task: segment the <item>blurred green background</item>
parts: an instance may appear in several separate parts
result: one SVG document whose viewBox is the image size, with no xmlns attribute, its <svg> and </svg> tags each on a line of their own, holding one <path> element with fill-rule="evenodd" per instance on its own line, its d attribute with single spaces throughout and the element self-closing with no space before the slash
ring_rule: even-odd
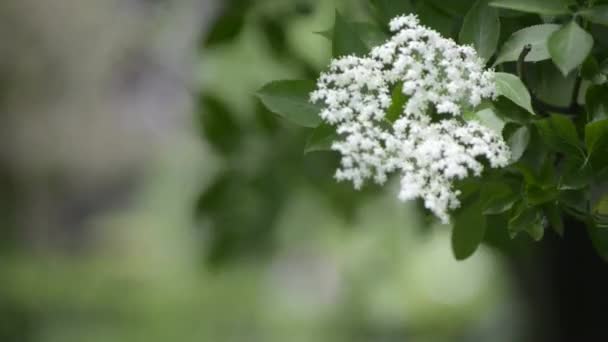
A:
<svg viewBox="0 0 608 342">
<path fill-rule="evenodd" d="M 253 95 L 262 84 L 275 79 L 314 78 L 330 59 L 331 43 L 317 33 L 332 27 L 335 9 L 361 21 L 369 19 L 368 1 L 284 0 L 219 1 L 70 0 L 4 0 L 0 6 L 0 93 L 1 129 L 0 167 L 0 341 L 80 342 L 95 341 L 529 341 L 530 305 L 522 293 L 508 256 L 488 244 L 463 263 L 455 261 L 450 250 L 450 227 L 430 223 L 416 203 L 399 203 L 394 185 L 355 192 L 349 184 L 337 184 L 332 177 L 338 159 L 331 153 L 302 154 L 308 132 L 286 122 L 265 110 Z M 431 3 L 432 15 L 449 15 Z"/>
</svg>

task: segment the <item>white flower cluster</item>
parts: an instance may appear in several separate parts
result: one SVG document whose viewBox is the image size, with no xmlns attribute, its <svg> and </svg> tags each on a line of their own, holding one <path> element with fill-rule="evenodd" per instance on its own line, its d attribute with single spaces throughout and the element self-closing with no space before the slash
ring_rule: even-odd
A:
<svg viewBox="0 0 608 342">
<path fill-rule="evenodd" d="M 415 15 L 395 17 L 389 25 L 394 34 L 386 43 L 373 49 L 367 57 L 346 56 L 332 61 L 328 72 L 321 74 L 316 89 L 311 95 L 311 101 L 324 104 L 321 116 L 324 121 L 335 126 L 341 138 L 331 148 L 341 153 L 341 166 L 336 173 L 337 180 L 350 180 L 358 190 L 368 178 L 380 184 L 385 182 L 389 173 L 398 172 L 402 175 L 399 198 L 403 201 L 421 197 L 426 207 L 444 222 L 449 222 L 448 211 L 459 207 L 458 192 L 452 185 L 453 181 L 471 175 L 480 175 L 484 168 L 478 157 L 485 157 L 493 168 L 506 166 L 511 153 L 500 135 L 474 121 L 466 122 L 461 117 L 463 111 L 479 105 L 483 98 L 495 98 L 494 72 L 484 69 L 483 63 L 470 46 L 460 46 L 436 32 L 421 25 Z M 392 104 L 391 93 L 399 88 L 407 99 L 398 117 L 390 122 L 385 114 Z"/>
</svg>

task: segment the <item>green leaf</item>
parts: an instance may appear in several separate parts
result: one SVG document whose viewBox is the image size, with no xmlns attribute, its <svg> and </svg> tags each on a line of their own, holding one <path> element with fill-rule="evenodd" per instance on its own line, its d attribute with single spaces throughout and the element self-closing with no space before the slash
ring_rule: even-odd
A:
<svg viewBox="0 0 608 342">
<path fill-rule="evenodd" d="M 318 114 L 321 109 L 320 105 L 314 104 L 309 101 L 309 94 L 315 89 L 315 85 L 314 81 L 294 80 L 287 80 L 285 81 L 275 81 L 267 84 L 258 91 L 257 95 L 265 106 L 271 111 L 279 115 L 296 124 L 307 127 L 315 127 L 322 121 Z"/>
<path fill-rule="evenodd" d="M 556 201 L 552 203 L 548 203 L 543 206 L 543 211 L 548 221 L 552 228 L 559 236 L 563 237 L 564 233 L 564 226 L 562 218 L 562 214 Z"/>
<path fill-rule="evenodd" d="M 588 186 L 592 180 L 593 176 L 592 170 L 589 164 L 579 158 L 569 158 L 567 156 L 561 168 L 561 175 L 558 188 L 561 190 L 575 190 L 584 188 Z"/>
<path fill-rule="evenodd" d="M 600 5 L 594 7 L 582 10 L 577 13 L 579 15 L 589 21 L 593 23 L 604 25 L 608 25 L 608 5 Z"/>
<path fill-rule="evenodd" d="M 524 12 L 535 13 L 547 15 L 561 15 L 571 13 L 564 1 L 560 0 L 495 0 L 490 2 L 490 6 L 514 10 Z"/>
<path fill-rule="evenodd" d="M 593 44 L 593 37 L 579 26 L 573 19 L 571 22 L 552 34 L 548 42 L 548 50 L 555 64 L 559 68 L 563 75 L 566 75 L 583 63 L 591 51 Z"/>
<path fill-rule="evenodd" d="M 525 109 L 530 113 L 534 114 L 531 103 L 531 97 L 527 89 L 521 80 L 517 76 L 510 74 L 501 72 L 497 72 L 495 78 L 497 90 L 498 94 L 507 98 L 516 104 Z"/>
<path fill-rule="evenodd" d="M 595 57 L 593 55 L 589 55 L 585 60 L 582 65 L 581 70 L 581 77 L 586 80 L 593 82 L 600 76 L 601 72 L 599 64 Z"/>
<path fill-rule="evenodd" d="M 495 111 L 491 108 L 486 108 L 474 113 L 465 114 L 465 120 L 473 120 L 478 122 L 482 125 L 495 131 L 496 133 L 501 134 L 505 125 L 505 121 L 495 113 Z"/>
<path fill-rule="evenodd" d="M 327 124 L 323 123 L 316 127 L 313 131 L 307 140 L 304 150 L 305 155 L 307 153 L 319 151 L 330 151 L 333 143 L 338 136 L 334 127 Z"/>
<path fill-rule="evenodd" d="M 462 201 L 462 206 L 452 214 L 453 225 L 452 236 L 452 248 L 454 255 L 457 260 L 464 260 L 473 254 L 483 239 L 486 228 L 486 219 L 482 212 L 482 205 L 479 192 L 476 192 Z"/>
<path fill-rule="evenodd" d="M 394 123 L 403 113 L 404 106 L 408 100 L 408 96 L 403 93 L 402 88 L 403 83 L 400 82 L 394 86 L 391 97 L 391 106 L 387 109 L 386 118 L 390 123 Z"/>
<path fill-rule="evenodd" d="M 586 105 L 585 103 L 588 118 L 586 119 L 590 122 L 593 122 L 601 120 L 608 119 L 608 87 L 605 85 L 595 85 L 590 87 L 589 87 L 586 93 Z"/>
<path fill-rule="evenodd" d="M 523 126 L 518 128 L 514 131 L 507 137 L 506 141 L 511 151 L 511 163 L 517 162 L 522 156 L 525 151 L 526 150 L 530 140 L 530 132 L 527 126 Z"/>
<path fill-rule="evenodd" d="M 557 151 L 563 152 L 573 157 L 584 158 L 584 153 L 581 146 L 576 129 L 572 121 L 566 117 L 561 115 L 553 115 L 548 118 L 541 120 L 535 122 L 541 136 L 548 146 Z"/>
<path fill-rule="evenodd" d="M 608 143 L 608 119 L 589 123 L 585 127 L 585 143 L 589 157 L 590 159 L 599 153 L 601 153 L 601 158 L 606 158 L 607 147 Z"/>
<path fill-rule="evenodd" d="M 547 46 L 547 42 L 551 34 L 559 29 L 561 25 L 553 24 L 542 24 L 525 28 L 514 33 L 511 36 L 503 45 L 498 54 L 494 66 L 504 62 L 517 61 L 524 47 L 529 44 L 531 48 L 530 52 L 526 55 L 525 61 L 532 62 L 536 62 L 549 59 L 550 55 Z"/>
<path fill-rule="evenodd" d="M 515 123 L 521 125 L 525 125 L 529 123 L 534 117 L 534 116 L 527 111 L 522 108 L 514 103 L 510 100 L 504 97 L 500 97 L 492 103 L 494 108 L 496 112 L 505 122 L 510 123 Z"/>
<path fill-rule="evenodd" d="M 526 197 L 529 204 L 534 205 L 538 205 L 553 201 L 558 197 L 559 193 L 556 187 L 552 186 L 544 187 L 536 186 L 538 185 L 529 184 L 526 188 Z"/>
<path fill-rule="evenodd" d="M 364 22 L 355 22 L 351 24 L 354 28 L 360 38 L 364 43 L 369 51 L 374 47 L 382 44 L 388 39 L 388 35 L 385 33 L 376 25 Z M 324 31 L 316 32 L 316 33 L 324 37 L 330 41 L 333 41 L 334 32 L 333 28 Z"/>
<path fill-rule="evenodd" d="M 470 44 L 475 48 L 479 55 L 483 60 L 487 60 L 493 55 L 496 50 L 500 33 L 500 22 L 497 9 L 488 6 L 486 0 L 477 0 L 473 6 L 466 15 L 459 36 L 459 40 L 461 44 Z"/>
<path fill-rule="evenodd" d="M 542 213 L 538 207 L 528 207 L 522 202 L 519 207 L 515 211 L 515 215 L 509 220 L 508 229 L 511 236 L 513 238 L 519 233 L 523 231 L 527 232 L 536 241 L 542 239 L 544 228 L 542 222 Z"/>
<path fill-rule="evenodd" d="M 596 251 L 604 261 L 608 261 L 608 229 L 598 227 L 594 224 L 588 224 L 587 226 L 588 234 Z"/>
<path fill-rule="evenodd" d="M 353 23 L 349 22 L 336 11 L 333 32 L 332 43 L 332 56 L 335 58 L 348 55 L 352 55 L 363 56 L 368 52 L 368 48 L 358 33 L 356 27 Z"/>
</svg>

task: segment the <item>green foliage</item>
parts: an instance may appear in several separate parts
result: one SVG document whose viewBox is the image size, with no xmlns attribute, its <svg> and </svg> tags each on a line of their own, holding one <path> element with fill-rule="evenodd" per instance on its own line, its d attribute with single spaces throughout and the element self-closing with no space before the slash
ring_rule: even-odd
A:
<svg viewBox="0 0 608 342">
<path fill-rule="evenodd" d="M 422 22 L 448 37 L 457 38 L 460 43 L 473 45 L 480 57 L 499 68 L 496 74 L 497 98 L 465 113 L 464 120 L 474 120 L 501 133 L 511 150 L 510 165 L 504 169 L 487 171 L 471 183 L 456 185 L 462 192 L 462 207 L 452 213 L 452 247 L 454 256 L 459 260 L 469 257 L 483 241 L 486 229 L 495 224 L 513 237 L 523 233 L 539 241 L 549 229 L 562 237 L 568 229 L 564 224 L 564 216 L 572 216 L 588 225 L 588 233 L 600 255 L 608 259 L 608 234 L 604 227 L 608 227 L 608 187 L 603 188 L 608 179 L 608 88 L 606 84 L 607 62 L 600 63 L 608 54 L 597 27 L 608 23 L 608 5 L 565 0 L 415 1 L 391 1 L 369 0 L 373 23 L 353 21 L 336 13 L 334 29 L 322 33 L 332 41 L 334 57 L 349 54 L 363 54 L 386 37 L 386 26 L 391 17 L 407 13 L 416 13 Z M 322 125 L 314 130 L 306 145 L 306 152 L 328 150 L 336 135 L 330 126 Z M 392 103 L 385 114 L 388 125 L 397 119 L 408 99 L 402 92 L 400 83 L 392 89 Z M 293 121 L 302 121 L 299 106 L 277 105 L 265 99 L 264 103 L 272 110 Z M 305 127 L 313 127 L 319 123 L 315 110 L 309 108 Z M 521 59 L 523 50 L 528 53 Z"/>
<path fill-rule="evenodd" d="M 513 33 L 511 37 L 504 43 L 494 63 L 496 65 L 505 62 L 517 61 L 520 54 L 526 45 L 530 45 L 531 49 L 524 61 L 535 62 L 551 58 L 547 46 L 547 42 L 552 33 L 558 30 L 560 26 L 556 24 L 542 24 L 525 28 Z"/>
<path fill-rule="evenodd" d="M 500 21 L 498 15 L 498 10 L 488 6 L 486 0 L 478 0 L 468 12 L 464 19 L 464 21 L 459 36 L 459 42 L 462 44 L 470 44 L 476 49 L 480 57 L 487 61 L 493 55 L 496 50 L 500 34 Z"/>
<path fill-rule="evenodd" d="M 507 98 L 519 106 L 534 114 L 534 110 L 532 108 L 531 97 L 524 83 L 516 76 L 511 74 L 499 72 L 500 73 L 496 73 L 496 82 L 498 94 Z"/>
<path fill-rule="evenodd" d="M 534 13 L 546 15 L 558 15 L 567 14 L 570 12 L 567 5 L 567 1 L 563 0 L 495 0 L 490 2 L 490 6 L 514 10 L 524 12 Z"/>
<path fill-rule="evenodd" d="M 277 81 L 269 83 L 260 89 L 257 94 L 260 99 L 268 109 L 275 113 L 280 115 L 296 124 L 307 127 L 315 127 L 322 121 L 318 115 L 320 111 L 320 107 L 314 104 L 309 101 L 309 94 L 315 89 L 315 83 L 311 81 L 289 80 L 291 81 Z"/>
<path fill-rule="evenodd" d="M 549 39 L 548 44 L 549 52 L 553 60 L 564 75 L 568 74 L 585 61 L 593 46 L 593 37 L 579 26 L 574 20 L 570 22 L 557 31 L 553 33 Z"/>
</svg>

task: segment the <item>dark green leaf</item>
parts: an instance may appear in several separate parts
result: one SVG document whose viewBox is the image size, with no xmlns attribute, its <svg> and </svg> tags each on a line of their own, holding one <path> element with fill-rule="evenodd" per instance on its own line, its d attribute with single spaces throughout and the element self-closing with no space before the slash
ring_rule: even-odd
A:
<svg viewBox="0 0 608 342">
<path fill-rule="evenodd" d="M 556 201 L 552 203 L 548 203 L 543 206 L 543 210 L 546 217 L 553 230 L 560 236 L 563 237 L 564 233 L 564 226 L 562 218 L 562 214 Z"/>
<path fill-rule="evenodd" d="M 588 118 L 586 119 L 590 122 L 593 122 L 601 120 L 608 119 L 608 87 L 604 85 L 596 85 L 589 87 L 586 93 L 586 107 Z"/>
<path fill-rule="evenodd" d="M 336 11 L 333 31 L 332 44 L 332 54 L 335 59 L 342 56 L 351 55 L 363 56 L 368 52 L 368 48 L 359 35 L 355 26 L 353 23 L 349 22 Z"/>
<path fill-rule="evenodd" d="M 358 35 L 365 44 L 368 50 L 370 50 L 374 47 L 382 44 L 388 39 L 388 35 L 375 25 L 369 23 L 361 22 L 356 22 L 352 24 L 356 31 Z M 325 31 L 317 32 L 316 33 L 326 38 L 332 42 L 334 33 L 333 28 Z"/>
<path fill-rule="evenodd" d="M 459 42 L 462 44 L 471 44 L 476 50 L 482 59 L 487 60 L 493 55 L 496 50 L 500 33 L 500 22 L 497 9 L 489 7 L 486 0 L 477 0 L 473 6 L 466 15 L 459 36 Z"/>
<path fill-rule="evenodd" d="M 306 145 L 304 149 L 304 153 L 308 153 L 318 151 L 327 151 L 331 150 L 331 146 L 332 144 L 338 136 L 336 132 L 334 127 L 324 123 L 317 126 L 307 140 Z"/>
<path fill-rule="evenodd" d="M 266 107 L 273 112 L 283 117 L 296 124 L 307 127 L 316 127 L 321 121 L 319 114 L 321 106 L 309 102 L 309 95 L 315 88 L 315 83 L 312 81 L 296 80 L 289 80 L 285 81 L 275 81 L 267 84 L 258 91 L 257 95 Z"/>
<path fill-rule="evenodd" d="M 555 15 L 568 14 L 570 12 L 565 2 L 561 0 L 494 0 L 490 2 L 490 6 L 491 6 L 525 12 L 535 13 L 547 15 Z"/>
<path fill-rule="evenodd" d="M 608 143 L 608 119 L 597 121 L 589 123 L 585 127 L 585 143 L 589 157 L 590 159 L 594 157 L 599 153 L 602 158 L 606 158 L 607 147 Z"/>
<path fill-rule="evenodd" d="M 495 111 L 505 122 L 510 123 L 515 123 L 521 125 L 525 125 L 529 123 L 534 117 L 534 116 L 527 111 L 522 108 L 514 103 L 510 100 L 504 97 L 499 97 L 493 104 Z"/>
<path fill-rule="evenodd" d="M 558 188 L 561 190 L 575 190 L 584 188 L 589 185 L 592 179 L 593 175 L 590 164 L 579 158 L 566 158 L 562 166 L 560 181 Z"/>
<path fill-rule="evenodd" d="M 516 76 L 508 73 L 496 72 L 496 85 L 498 94 L 507 98 L 516 104 L 525 109 L 530 113 L 534 114 L 531 103 L 531 97 L 523 82 Z"/>
<path fill-rule="evenodd" d="M 597 253 L 606 261 L 608 261 L 608 229 L 598 227 L 594 224 L 588 224 L 587 227 L 589 236 Z"/>
<path fill-rule="evenodd" d="M 578 12 L 578 15 L 593 23 L 604 25 L 608 25 L 608 5 L 601 5 L 582 10 Z"/>
<path fill-rule="evenodd" d="M 579 26 L 573 19 L 572 21 L 551 35 L 548 42 L 548 50 L 554 62 L 565 76 L 566 75 L 583 63 L 591 51 L 593 44 L 593 37 Z"/>
<path fill-rule="evenodd" d="M 225 103 L 214 97 L 203 95 L 199 98 L 199 116 L 202 134 L 210 144 L 220 152 L 225 153 L 233 152 L 238 146 L 241 140 L 241 133 L 239 125 L 232 112 Z"/>
<path fill-rule="evenodd" d="M 464 260 L 473 254 L 483 239 L 486 227 L 486 221 L 485 217 L 482 213 L 482 205 L 478 191 L 464 199 L 461 208 L 454 212 L 452 216 L 453 223 L 452 240 L 452 250 L 457 260 Z"/>
<path fill-rule="evenodd" d="M 517 61 L 524 47 L 529 44 L 532 48 L 526 57 L 524 61 L 535 62 L 551 58 L 547 46 L 547 42 L 551 34 L 559 29 L 561 25 L 553 24 L 543 24 L 525 28 L 514 33 L 503 45 L 498 54 L 494 66 L 504 62 Z"/>
<path fill-rule="evenodd" d="M 519 207 L 515 211 L 514 216 L 509 221 L 508 228 L 512 238 L 514 237 L 519 233 L 523 231 L 527 232 L 533 239 L 537 241 L 541 239 L 543 235 L 544 229 L 542 222 L 542 213 L 540 209 L 536 207 L 528 207 L 522 202 Z"/>
<path fill-rule="evenodd" d="M 580 145 L 580 143 L 576 129 L 572 121 L 565 116 L 557 115 L 552 115 L 551 117 L 541 120 L 535 122 L 541 136 L 548 146 L 557 151 L 563 152 L 573 157 L 584 158 L 584 153 Z"/>
<path fill-rule="evenodd" d="M 414 7 L 409 0 L 401 0 L 397 1 L 393 0 L 370 0 L 371 3 L 381 24 L 383 25 L 387 25 L 391 19 L 399 15 L 407 14 L 413 12 Z"/>
<path fill-rule="evenodd" d="M 558 197 L 559 193 L 556 188 L 551 186 L 547 187 L 542 187 L 532 184 L 527 186 L 526 193 L 526 197 L 530 205 L 538 205 L 553 201 Z"/>
<path fill-rule="evenodd" d="M 582 78 L 590 81 L 593 82 L 596 80 L 600 73 L 601 73 L 599 64 L 596 59 L 593 55 L 589 55 L 585 60 L 581 68 L 581 74 Z"/>
</svg>

